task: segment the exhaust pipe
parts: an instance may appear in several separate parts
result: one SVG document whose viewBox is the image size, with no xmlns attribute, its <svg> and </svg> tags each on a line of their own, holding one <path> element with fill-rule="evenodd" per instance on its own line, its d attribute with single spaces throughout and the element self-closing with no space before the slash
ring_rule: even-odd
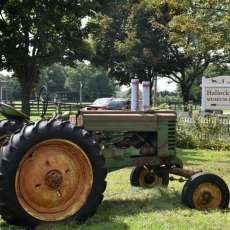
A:
<svg viewBox="0 0 230 230">
<path fill-rule="evenodd" d="M 150 82 L 148 81 L 143 81 L 142 84 L 143 89 L 142 92 L 142 110 L 145 111 L 149 110 L 150 108 Z"/>
<path fill-rule="evenodd" d="M 137 79 L 132 79 L 131 82 L 131 111 L 138 111 L 139 109 L 139 80 Z"/>
</svg>

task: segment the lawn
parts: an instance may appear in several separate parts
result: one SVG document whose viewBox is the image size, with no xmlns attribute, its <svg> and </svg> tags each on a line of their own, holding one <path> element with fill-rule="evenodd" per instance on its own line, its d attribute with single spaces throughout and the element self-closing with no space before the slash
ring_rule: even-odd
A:
<svg viewBox="0 0 230 230">
<path fill-rule="evenodd" d="M 179 230 L 207 230 L 224 230 L 230 229 L 230 210 L 222 211 L 217 210 L 211 211 L 198 211 L 189 209 L 181 204 L 181 192 L 183 184 L 176 181 L 170 182 L 168 189 L 161 188 L 146 190 L 139 188 L 130 187 L 129 181 L 130 169 L 126 168 L 109 174 L 107 177 L 107 186 L 103 203 L 99 207 L 97 213 L 84 224 L 80 225 L 73 224 L 64 226 L 42 226 L 37 229 L 62 230 L 69 230 L 73 229 L 86 230 L 100 230 L 145 229 L 164 230 L 162 229 Z M 218 174 L 225 179 L 230 187 L 230 152 L 219 152 L 200 150 L 178 150 L 178 154 L 182 157 L 187 167 L 193 169 L 201 169 Z M 1 222 L 0 229 L 17 229 L 12 226 L 8 226 Z"/>
</svg>

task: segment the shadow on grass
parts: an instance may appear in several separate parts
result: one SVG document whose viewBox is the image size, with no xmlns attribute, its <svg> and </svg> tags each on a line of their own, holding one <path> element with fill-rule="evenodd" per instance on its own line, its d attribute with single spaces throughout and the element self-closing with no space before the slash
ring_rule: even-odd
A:
<svg viewBox="0 0 230 230">
<path fill-rule="evenodd" d="M 206 162 L 210 160 L 206 159 L 205 159 L 201 157 L 203 154 L 199 152 L 199 150 L 194 151 L 196 150 L 188 151 L 190 150 L 184 151 L 179 149 L 178 151 L 177 149 L 178 156 L 181 157 L 181 158 L 183 161 L 185 163 L 189 161 L 190 163 L 190 161 L 201 162 Z M 194 164 L 196 164 L 195 162 Z"/>
<path fill-rule="evenodd" d="M 3 223 L 0 224 L 0 229 L 3 230 L 72 230 L 76 229 L 83 230 L 101 230 L 102 225 L 104 230 L 105 229 L 122 230 L 127 230 L 129 229 L 127 225 L 124 223 L 119 223 L 118 221 L 114 222 L 111 221 L 107 222 L 101 220 L 101 221 L 97 223 L 98 222 L 93 221 L 92 223 L 86 224 L 80 224 L 82 225 L 77 224 L 73 224 L 67 225 L 69 224 L 63 225 L 53 225 L 39 226 L 33 229 L 29 228 L 21 228 Z"/>
<path fill-rule="evenodd" d="M 0 222 L 0 229 L 3 230 L 22 230 L 26 228 L 22 228 L 11 225 L 9 225 L 5 222 L 1 221 L 3 222 Z"/>
<path fill-rule="evenodd" d="M 112 220 L 111 219 L 107 221 L 106 219 L 101 219 L 98 222 L 96 217 L 93 217 L 89 219 L 88 220 L 87 222 L 83 224 L 71 223 L 63 225 L 41 225 L 39 226 L 35 229 L 33 230 L 76 230 L 74 229 L 83 230 L 99 230 L 104 229 L 123 230 L 127 230 L 129 229 L 127 225 L 124 223 L 119 222 L 117 221 L 115 222 Z"/>
<path fill-rule="evenodd" d="M 209 150 L 205 150 L 207 152 L 205 155 L 203 152 L 204 150 L 199 150 L 200 149 L 193 150 L 185 149 L 187 150 L 178 149 L 177 151 L 177 155 L 182 159 L 185 164 L 187 163 L 189 165 L 199 165 L 199 161 L 200 163 L 204 162 L 208 162 L 212 160 L 214 160 L 208 156 L 208 152 Z M 215 163 L 230 163 L 230 160 L 228 159 L 227 158 L 230 158 L 230 154 L 225 154 L 224 158 L 226 158 L 226 161 L 220 158 L 214 157 Z M 218 151 L 216 151 L 217 156 L 218 155 Z M 213 151 L 213 150 L 210 150 L 210 151 L 214 152 Z M 196 163 L 191 163 L 191 162 L 195 162 Z"/>
<path fill-rule="evenodd" d="M 77 229 L 82 230 L 99 230 L 104 229 L 123 230 L 129 230 L 128 226 L 124 223 L 117 221 L 115 222 L 110 218 L 107 219 L 98 215 L 99 219 L 95 216 L 96 217 L 89 218 L 86 222 L 81 224 L 73 222 L 65 224 L 56 224 L 58 225 L 52 224 L 42 225 L 38 226 L 35 228 L 29 228 L 31 227 L 24 228 L 16 227 L 18 226 L 9 225 L 5 222 L 0 222 L 0 230 L 73 230 Z"/>
<path fill-rule="evenodd" d="M 128 216 L 137 214 L 141 212 L 145 213 L 158 211 L 159 212 L 169 211 L 178 209 L 182 210 L 183 209 L 187 209 L 181 202 L 181 194 L 178 192 L 173 192 L 167 191 L 163 189 L 159 189 L 159 190 L 161 194 L 155 195 L 157 196 L 152 195 L 149 197 L 143 199 L 143 198 L 138 198 L 129 199 L 131 198 L 125 199 L 114 199 L 104 200 L 101 206 L 100 211 L 101 212 L 107 216 Z M 143 193 L 143 197 L 147 195 Z"/>
<path fill-rule="evenodd" d="M 124 230 L 128 230 L 129 228 L 127 224 L 122 221 L 123 217 L 129 217 L 133 215 L 137 215 L 141 213 L 162 212 L 176 210 L 182 210 L 187 208 L 181 204 L 181 197 L 180 192 L 169 190 L 162 188 L 158 188 L 155 190 L 146 190 L 139 188 L 131 188 L 134 190 L 121 191 L 118 195 L 117 193 L 111 196 L 111 199 L 105 199 L 98 209 L 97 213 L 93 217 L 88 219 L 85 223 L 80 225 L 72 223 L 68 225 L 41 226 L 38 227 L 37 230 L 72 230 L 76 229 L 83 230 L 99 230 L 103 229 Z M 12 226 L 8 225 L 1 221 L 0 228 L 2 230 L 17 230 L 22 229 Z M 117 195 L 124 198 L 122 199 L 116 196 Z"/>
</svg>

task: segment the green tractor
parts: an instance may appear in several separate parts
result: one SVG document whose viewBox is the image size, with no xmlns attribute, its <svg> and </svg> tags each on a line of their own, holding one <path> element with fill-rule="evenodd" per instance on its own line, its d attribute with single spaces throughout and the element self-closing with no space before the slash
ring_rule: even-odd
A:
<svg viewBox="0 0 230 230">
<path fill-rule="evenodd" d="M 143 112 L 139 111 L 83 111 L 70 117 L 71 122 L 58 118 L 43 119 L 32 123 L 25 115 L 6 105 L 2 104 L 0 108 L 3 116 L 19 125 L 2 134 L 5 140 L 1 148 L 0 169 L 0 214 L 6 222 L 13 225 L 34 227 L 41 224 L 60 223 L 66 223 L 73 221 L 81 222 L 92 216 L 96 211 L 103 199 L 103 193 L 106 188 L 106 173 L 126 167 L 133 167 L 130 177 L 130 185 L 148 188 L 168 185 L 170 174 L 182 176 L 186 181 L 182 193 L 182 202 L 190 208 L 203 209 L 226 209 L 229 204 L 229 189 L 225 182 L 218 176 L 213 174 L 188 170 L 184 169 L 182 161 L 176 156 L 176 112 L 167 110 L 151 110 Z"/>
<path fill-rule="evenodd" d="M 25 124 L 29 123 L 29 121 L 30 119 L 24 114 L 16 110 L 12 107 L 8 105 L 0 103 L 0 113 L 7 119 L 0 120 L 0 147 L 1 147 L 8 136 L 9 136 L 17 130 L 22 128 Z"/>
</svg>

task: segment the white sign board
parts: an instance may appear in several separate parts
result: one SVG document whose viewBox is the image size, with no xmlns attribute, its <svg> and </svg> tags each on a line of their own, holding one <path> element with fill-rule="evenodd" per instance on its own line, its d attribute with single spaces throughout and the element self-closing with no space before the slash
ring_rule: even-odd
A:
<svg viewBox="0 0 230 230">
<path fill-rule="evenodd" d="M 230 76 L 218 76 L 220 77 L 208 78 L 203 77 L 202 80 L 202 108 L 201 108 L 203 112 L 206 110 L 219 110 L 230 109 Z"/>
</svg>

